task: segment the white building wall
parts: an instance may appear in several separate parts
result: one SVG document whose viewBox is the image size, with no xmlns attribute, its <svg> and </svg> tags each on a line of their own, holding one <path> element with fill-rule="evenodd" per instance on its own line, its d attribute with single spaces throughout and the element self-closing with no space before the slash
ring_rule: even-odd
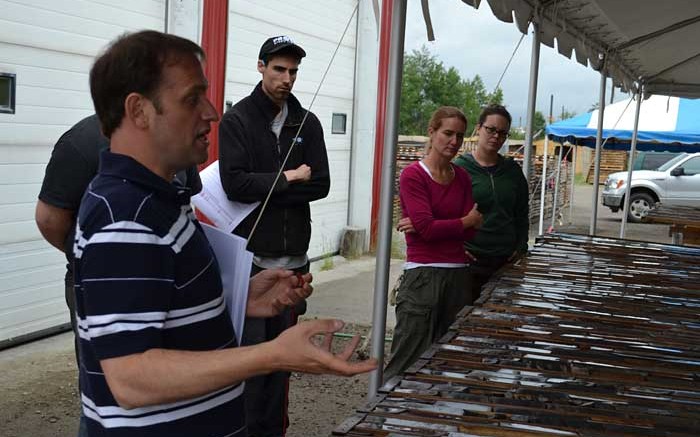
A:
<svg viewBox="0 0 700 437">
<path fill-rule="evenodd" d="M 88 73 L 95 56 L 112 39 L 123 32 L 144 29 L 164 30 L 165 0 L 25 0 L 21 3 L 0 0 L 0 71 L 17 75 L 16 114 L 0 114 L 0 345 L 13 338 L 53 328 L 68 322 L 63 285 L 65 262 L 63 255 L 43 240 L 34 222 L 34 210 L 45 167 L 56 139 L 76 122 L 93 112 L 88 83 Z M 354 17 L 312 110 L 320 119 L 324 129 L 332 176 L 331 192 L 327 198 L 312 204 L 313 234 L 310 251 L 312 257 L 337 250 L 341 231 L 346 224 L 369 228 L 376 91 L 377 28 L 370 0 L 360 0 L 359 17 Z M 277 0 L 261 1 L 230 0 L 226 95 L 225 100 L 236 101 L 248 94 L 260 78 L 256 70 L 257 53 L 266 36 L 289 34 L 307 51 L 294 92 L 304 106 L 308 106 L 354 7 L 354 0 L 335 0 L 321 3 L 305 0 L 292 4 Z M 201 31 L 202 0 L 168 0 L 169 31 L 189 38 Z M 333 112 L 347 113 L 347 130 L 345 135 L 331 135 L 331 117 Z M 363 47 L 356 47 L 359 37 Z M 190 17 L 196 9 L 198 17 Z"/>
<path fill-rule="evenodd" d="M 0 342 L 67 323 L 68 314 L 64 300 L 63 276 L 66 270 L 63 255 L 43 240 L 34 222 L 34 209 L 46 166 L 54 143 L 73 124 L 93 112 L 89 91 L 88 74 L 95 55 L 112 39 L 123 32 L 148 28 L 163 30 L 165 10 L 164 1 L 146 0 L 95 1 L 63 0 L 24 0 L 20 2 L 0 1 L 0 71 L 16 74 L 16 114 L 0 114 Z"/>
<path fill-rule="evenodd" d="M 249 94 L 261 78 L 256 68 L 260 46 L 269 36 L 288 35 L 306 51 L 307 55 L 302 61 L 293 92 L 304 107 L 308 107 L 355 6 L 355 0 L 332 0 L 321 2 L 314 0 L 300 0 L 291 3 L 283 0 L 269 0 L 264 2 L 249 0 L 230 0 L 229 7 L 225 101 L 236 102 Z M 309 256 L 315 257 L 338 250 L 341 232 L 347 223 L 349 195 L 351 135 L 353 127 L 353 96 L 355 69 L 356 20 L 355 15 L 311 110 L 320 120 L 324 131 L 331 176 L 331 188 L 328 197 L 311 204 L 312 228 Z M 347 114 L 346 134 L 331 134 L 331 119 L 334 112 Z"/>
<path fill-rule="evenodd" d="M 376 113 L 377 97 L 379 16 L 375 13 L 372 0 L 360 0 L 359 5 L 355 89 L 353 139 L 350 173 L 350 190 L 348 224 L 354 227 L 364 228 L 366 232 L 365 250 L 369 249 L 372 196 L 373 168 L 375 145 Z"/>
</svg>

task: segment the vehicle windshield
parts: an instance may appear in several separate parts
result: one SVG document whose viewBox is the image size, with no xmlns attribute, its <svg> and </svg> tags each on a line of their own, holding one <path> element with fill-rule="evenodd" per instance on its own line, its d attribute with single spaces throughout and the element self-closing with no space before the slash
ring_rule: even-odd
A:
<svg viewBox="0 0 700 437">
<path fill-rule="evenodd" d="M 656 171 L 665 171 L 672 167 L 678 162 L 683 159 L 689 155 L 686 153 L 682 153 L 680 154 L 659 167 Z"/>
</svg>

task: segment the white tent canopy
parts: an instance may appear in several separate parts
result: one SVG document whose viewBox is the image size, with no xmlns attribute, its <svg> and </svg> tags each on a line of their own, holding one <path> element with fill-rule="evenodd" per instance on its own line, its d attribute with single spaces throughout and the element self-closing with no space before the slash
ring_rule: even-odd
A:
<svg viewBox="0 0 700 437">
<path fill-rule="evenodd" d="M 635 81 L 644 83 L 644 93 L 672 95 L 686 97 L 700 97 L 700 5 L 700 1 L 693 0 L 487 0 L 495 16 L 505 22 L 515 22 L 521 33 L 527 33 L 530 22 L 538 22 L 542 43 L 553 48 L 555 38 L 558 52 L 570 59 L 574 48 L 576 61 L 600 71 L 602 64 L 599 54 L 605 57 L 604 69 L 608 77 L 612 77 L 615 85 L 626 91 L 635 91 Z M 482 0 L 463 0 L 463 2 L 478 8 Z"/>
</svg>

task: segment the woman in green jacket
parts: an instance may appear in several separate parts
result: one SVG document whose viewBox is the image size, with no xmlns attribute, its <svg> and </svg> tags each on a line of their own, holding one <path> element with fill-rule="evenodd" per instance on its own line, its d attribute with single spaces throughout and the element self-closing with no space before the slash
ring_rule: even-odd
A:
<svg viewBox="0 0 700 437">
<path fill-rule="evenodd" d="M 508 111 L 502 105 L 490 105 L 483 110 L 477 124 L 478 143 L 475 151 L 460 156 L 453 162 L 464 168 L 471 175 L 474 200 L 483 216 L 483 224 L 474 238 L 465 243 L 465 248 L 473 261 L 470 268 L 473 274 L 475 291 L 479 290 L 499 268 L 526 252 L 529 230 L 529 189 L 521 167 L 511 158 L 506 158 L 497 153 L 508 136 L 512 118 Z"/>
</svg>

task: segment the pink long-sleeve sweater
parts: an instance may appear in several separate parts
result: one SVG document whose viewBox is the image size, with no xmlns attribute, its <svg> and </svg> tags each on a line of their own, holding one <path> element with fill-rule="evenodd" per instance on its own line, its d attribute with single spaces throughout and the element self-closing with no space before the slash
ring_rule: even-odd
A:
<svg viewBox="0 0 700 437">
<path fill-rule="evenodd" d="M 426 170 L 422 168 L 419 162 L 415 162 L 403 170 L 400 177 L 400 198 L 403 217 L 409 217 L 416 232 L 405 234 L 407 246 L 407 261 L 417 263 L 468 263 L 462 243 L 473 237 L 476 231 L 472 228 L 464 230 L 460 218 L 468 214 L 474 204 L 471 179 L 468 173 L 460 167 L 452 165 L 456 176 L 449 184 L 443 185 L 433 180 Z"/>
</svg>

